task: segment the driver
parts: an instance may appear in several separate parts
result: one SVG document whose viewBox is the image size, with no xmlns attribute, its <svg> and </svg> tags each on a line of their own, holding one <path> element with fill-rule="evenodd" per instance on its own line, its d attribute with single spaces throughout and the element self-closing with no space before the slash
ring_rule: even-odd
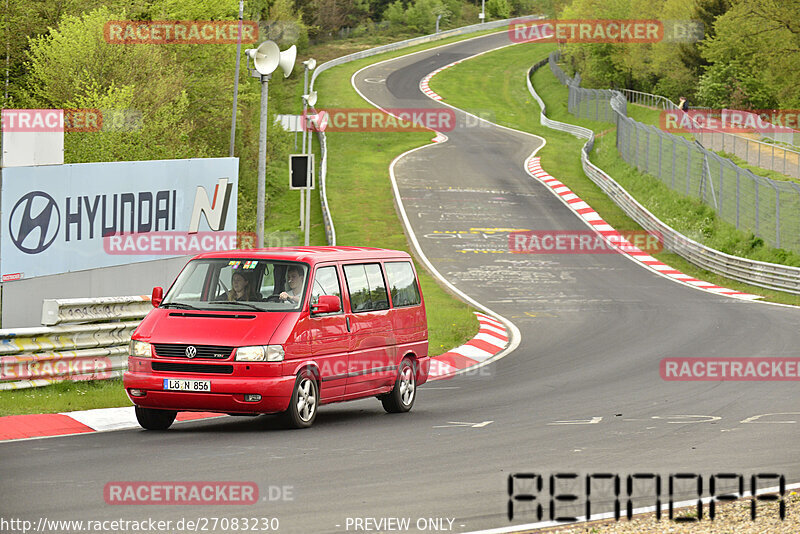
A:
<svg viewBox="0 0 800 534">
<path fill-rule="evenodd" d="M 279 294 L 281 301 L 293 304 L 299 304 L 302 295 L 303 281 L 303 268 L 297 265 L 290 265 L 287 270 L 287 275 L 288 291 L 284 291 Z"/>
</svg>

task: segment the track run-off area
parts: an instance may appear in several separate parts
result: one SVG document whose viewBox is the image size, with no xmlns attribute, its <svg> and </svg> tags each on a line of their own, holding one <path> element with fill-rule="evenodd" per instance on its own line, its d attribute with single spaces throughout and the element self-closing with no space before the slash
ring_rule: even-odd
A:
<svg viewBox="0 0 800 534">
<path fill-rule="evenodd" d="M 800 413 L 795 382 L 740 381 L 736 382 L 664 381 L 658 372 L 661 359 L 669 357 L 795 357 L 800 343 L 800 310 L 716 295 L 669 280 L 619 254 L 510 254 L 507 233 L 512 230 L 553 231 L 586 230 L 586 225 L 551 190 L 526 172 L 526 161 L 545 143 L 542 138 L 490 124 L 454 109 L 456 126 L 436 142 L 398 156 L 390 167 L 398 211 L 421 261 L 479 308 L 508 322 L 514 350 L 470 373 L 422 386 L 412 413 L 387 416 L 376 399 L 324 406 L 311 430 L 283 431 L 277 417 L 223 418 L 180 424 L 165 432 L 128 430 L 0 444 L 0 474 L 5 483 L 0 508 L 4 517 L 88 520 L 195 520 L 202 517 L 277 518 L 280 532 L 389 532 L 389 523 L 365 523 L 363 519 L 410 518 L 410 530 L 466 532 L 536 522 L 532 507 L 520 506 L 512 522 L 508 517 L 508 475 L 533 472 L 547 477 L 564 473 L 659 474 L 692 473 L 707 479 L 718 473 L 783 475 L 788 483 L 800 481 Z M 373 105 L 387 109 L 444 107 L 420 90 L 420 80 L 440 67 L 511 43 L 503 31 L 411 54 L 360 69 L 351 79 L 356 90 Z M 258 485 L 260 498 L 254 505 L 108 505 L 103 488 L 117 481 L 247 481 Z M 695 497 L 691 483 L 675 493 L 678 501 Z M 613 494 L 591 504 L 598 511 L 608 511 Z M 527 65 L 520 65 L 520 78 L 508 81 L 524 85 Z M 636 505 L 652 505 L 653 498 L 641 498 Z M 534 103 L 525 113 L 539 113 Z"/>
</svg>

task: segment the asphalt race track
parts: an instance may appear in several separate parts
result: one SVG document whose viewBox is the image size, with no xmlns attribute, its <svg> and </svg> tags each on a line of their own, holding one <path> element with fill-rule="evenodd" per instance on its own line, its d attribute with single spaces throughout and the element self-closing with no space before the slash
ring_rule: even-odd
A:
<svg viewBox="0 0 800 534">
<path fill-rule="evenodd" d="M 796 356 L 800 342 L 800 310 L 721 297 L 667 280 L 617 254 L 525 255 L 509 253 L 506 229 L 581 230 L 587 228 L 550 192 L 524 172 L 523 162 L 542 142 L 535 137 L 484 124 L 479 127 L 458 112 L 458 128 L 445 134 L 450 140 L 417 150 L 397 160 L 394 171 L 408 219 L 427 258 L 454 286 L 518 326 L 522 339 L 514 353 L 472 374 L 423 386 L 411 414 L 387 415 L 375 399 L 323 407 L 312 430 L 282 431 L 274 417 L 234 418 L 177 424 L 166 432 L 124 431 L 0 444 L 1 515 L 29 519 L 142 520 L 150 517 L 173 521 L 206 517 L 278 518 L 281 532 L 378 531 L 378 527 L 355 529 L 355 518 L 409 517 L 413 533 L 420 518 L 452 518 L 452 531 L 461 532 L 535 522 L 535 513 L 520 507 L 513 523 L 507 518 L 508 474 L 658 473 L 665 477 L 672 472 L 703 475 L 705 496 L 709 477 L 715 473 L 784 474 L 788 483 L 800 481 L 800 415 L 796 382 L 667 382 L 659 377 L 659 361 L 664 357 Z M 439 107 L 418 89 L 419 79 L 442 65 L 509 42 L 503 32 L 411 55 L 363 69 L 354 78 L 355 85 L 368 99 L 385 108 Z M 263 501 L 252 506 L 112 506 L 105 503 L 102 489 L 111 481 L 255 481 Z M 269 500 L 270 486 L 291 487 L 289 498 Z M 593 503 L 593 510 L 608 509 L 610 496 Z"/>
</svg>

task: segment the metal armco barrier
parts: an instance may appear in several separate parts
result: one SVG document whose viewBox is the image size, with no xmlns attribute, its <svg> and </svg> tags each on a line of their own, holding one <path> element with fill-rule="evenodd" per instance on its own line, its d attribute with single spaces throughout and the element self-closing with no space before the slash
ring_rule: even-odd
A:
<svg viewBox="0 0 800 534">
<path fill-rule="evenodd" d="M 541 124 L 552 129 L 563 131 L 587 140 L 581 151 L 582 166 L 585 174 L 607 194 L 630 217 L 646 230 L 661 233 L 666 248 L 680 255 L 692 263 L 710 271 L 742 282 L 769 289 L 800 294 L 800 268 L 757 261 L 730 255 L 705 246 L 684 236 L 660 220 L 632 197 L 627 191 L 605 172 L 590 161 L 589 156 L 594 144 L 594 134 L 592 130 L 578 126 L 552 120 L 547 117 L 544 103 L 534 89 L 531 80 L 533 73 L 547 63 L 549 58 L 538 62 L 529 69 L 527 79 L 528 90 L 541 107 L 540 120 Z"/>
<path fill-rule="evenodd" d="M 68 322 L 82 322 L 114 319 L 118 320 L 123 319 L 143 318 L 152 307 L 150 303 L 150 296 L 136 296 L 91 298 L 75 299 L 45 299 L 43 303 L 41 324 L 47 326 Z"/>
<path fill-rule="evenodd" d="M 463 35 L 480 31 L 499 28 L 508 25 L 513 21 L 526 21 L 543 19 L 544 15 L 533 15 L 506 19 L 457 28 L 437 33 L 388 44 L 346 55 L 326 62 L 318 66 L 313 72 L 310 84 L 309 92 L 313 92 L 316 78 L 323 72 L 333 67 L 386 52 L 397 50 L 458 35 Z M 328 203 L 326 190 L 327 158 L 328 151 L 326 137 L 324 132 L 317 132 L 321 147 L 321 161 L 319 174 L 320 194 L 323 218 L 326 230 L 326 237 L 330 246 L 336 246 L 336 234 Z"/>
<path fill-rule="evenodd" d="M 327 168 L 327 158 L 328 152 L 326 138 L 324 132 L 316 131 L 319 140 L 321 149 L 321 161 L 319 171 L 319 189 L 321 208 L 328 246 L 336 246 L 336 237 L 335 228 L 329 206 L 327 196 L 326 180 Z"/>
<path fill-rule="evenodd" d="M 42 386 L 65 380 L 102 380 L 121 376 L 127 367 L 128 347 L 131 335 L 141 320 L 152 307 L 147 296 L 111 297 L 91 299 L 70 299 L 46 300 L 43 304 L 43 321 L 51 324 L 64 323 L 57 326 L 49 326 L 0 330 L 0 390 L 19 389 Z"/>
</svg>

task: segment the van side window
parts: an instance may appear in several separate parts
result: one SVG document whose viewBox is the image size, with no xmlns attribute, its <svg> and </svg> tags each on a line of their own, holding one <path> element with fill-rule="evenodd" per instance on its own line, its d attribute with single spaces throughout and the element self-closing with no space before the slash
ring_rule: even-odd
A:
<svg viewBox="0 0 800 534">
<path fill-rule="evenodd" d="M 311 304 L 316 304 L 320 295 L 332 295 L 339 298 L 340 311 L 342 309 L 341 294 L 337 272 L 335 266 L 328 266 L 317 269 L 312 287 L 311 300 Z"/>
<path fill-rule="evenodd" d="M 385 262 L 385 268 L 389 286 L 391 291 L 393 307 L 397 307 L 417 305 L 421 303 L 419 289 L 413 269 L 409 262 Z"/>
<path fill-rule="evenodd" d="M 350 297 L 351 309 L 354 312 L 379 310 L 388 309 L 388 296 L 382 274 L 380 264 L 358 264 L 356 265 L 345 265 L 344 270 Z"/>
</svg>

